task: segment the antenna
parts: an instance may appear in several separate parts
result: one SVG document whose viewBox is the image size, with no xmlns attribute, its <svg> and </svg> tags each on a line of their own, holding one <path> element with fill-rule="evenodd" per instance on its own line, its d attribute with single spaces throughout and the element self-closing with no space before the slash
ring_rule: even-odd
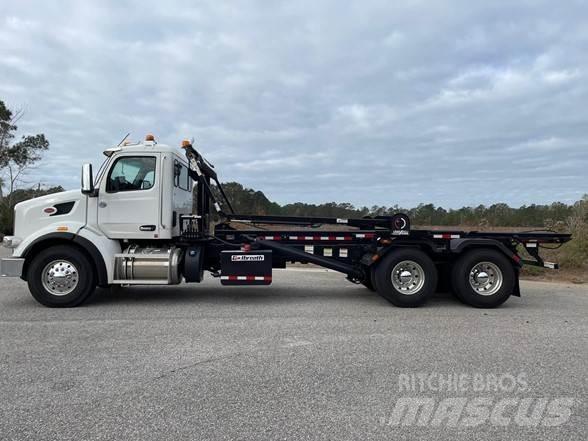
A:
<svg viewBox="0 0 588 441">
<path fill-rule="evenodd" d="M 121 146 L 126 139 L 130 136 L 130 132 L 126 134 L 122 140 L 118 143 L 117 147 Z"/>
</svg>

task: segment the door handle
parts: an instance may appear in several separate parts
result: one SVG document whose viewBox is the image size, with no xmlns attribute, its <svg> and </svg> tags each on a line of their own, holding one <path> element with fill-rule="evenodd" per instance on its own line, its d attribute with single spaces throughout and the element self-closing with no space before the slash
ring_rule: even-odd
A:
<svg viewBox="0 0 588 441">
<path fill-rule="evenodd" d="M 139 227 L 140 231 L 155 231 L 156 227 L 155 225 L 143 225 Z"/>
<path fill-rule="evenodd" d="M 103 208 L 107 206 L 107 203 L 103 201 L 99 202 L 98 206 L 101 208 Z"/>
</svg>

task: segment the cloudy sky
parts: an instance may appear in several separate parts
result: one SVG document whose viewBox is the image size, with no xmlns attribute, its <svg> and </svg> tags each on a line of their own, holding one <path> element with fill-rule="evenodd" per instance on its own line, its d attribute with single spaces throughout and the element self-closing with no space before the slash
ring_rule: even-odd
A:
<svg viewBox="0 0 588 441">
<path fill-rule="evenodd" d="M 178 144 L 183 137 L 194 137 L 200 150 L 217 166 L 224 181 L 235 180 L 261 191 L 279 203 L 345 201 L 360 205 L 414 205 L 424 201 L 448 207 L 503 201 L 513 205 L 575 200 L 588 191 L 588 5 L 586 1 L 346 1 L 155 1 L 26 1 L 4 2 L 0 16 L 0 100 L 27 113 L 19 125 L 22 134 L 44 132 L 52 145 L 41 166 L 29 175 L 29 181 L 78 188 L 81 162 L 101 163 L 103 149 L 116 143 L 129 131 L 135 140 L 152 131 L 162 143 Z"/>
</svg>

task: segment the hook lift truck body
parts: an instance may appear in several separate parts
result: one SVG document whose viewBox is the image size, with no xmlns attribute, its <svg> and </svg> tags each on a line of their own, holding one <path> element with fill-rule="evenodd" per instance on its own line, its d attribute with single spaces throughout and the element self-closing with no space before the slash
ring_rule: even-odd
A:
<svg viewBox="0 0 588 441">
<path fill-rule="evenodd" d="M 476 307 L 496 307 L 513 295 L 519 296 L 519 269 L 525 264 L 557 269 L 557 264 L 546 262 L 539 256 L 539 249 L 546 244 L 560 245 L 570 240 L 570 235 L 551 232 L 519 232 L 437 231 L 411 228 L 410 219 L 402 213 L 384 217 L 353 219 L 310 217 L 242 215 L 234 212 L 214 169 L 186 140 L 182 144 L 184 154 L 175 148 L 156 143 L 151 134 L 144 142 L 110 148 L 104 152 L 107 157 L 94 180 L 90 163 L 82 166 L 82 188 L 40 197 L 17 204 L 15 208 L 15 235 L 4 237 L 4 245 L 13 249 L 12 256 L 1 260 L 1 276 L 16 276 L 26 280 L 33 297 L 45 306 L 68 307 L 80 305 L 94 292 L 96 286 L 131 285 L 168 285 L 201 282 L 206 270 L 226 285 L 269 285 L 272 280 L 272 268 L 285 268 L 288 262 L 310 263 L 346 274 L 349 281 L 362 284 L 398 306 L 420 306 L 434 293 L 440 278 L 448 281 L 451 289 L 462 301 Z M 518 254 L 524 248 L 531 259 L 525 260 Z"/>
</svg>

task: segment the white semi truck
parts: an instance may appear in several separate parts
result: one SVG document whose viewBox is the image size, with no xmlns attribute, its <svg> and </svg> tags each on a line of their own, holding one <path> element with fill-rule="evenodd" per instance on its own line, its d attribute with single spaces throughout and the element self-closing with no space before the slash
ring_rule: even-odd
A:
<svg viewBox="0 0 588 441">
<path fill-rule="evenodd" d="M 437 288 L 439 279 L 447 280 L 451 288 L 462 301 L 476 307 L 495 307 L 507 300 L 510 295 L 519 295 L 518 273 L 523 263 L 553 268 L 558 265 L 541 260 L 538 249 L 544 244 L 561 244 L 571 239 L 570 235 L 551 232 L 503 233 L 419 230 L 411 229 L 409 217 L 401 213 L 386 217 L 354 219 L 247 215 L 234 212 L 213 167 L 186 140 L 182 144 L 182 150 L 157 143 L 150 134 L 142 143 L 120 145 L 103 151 L 107 157 L 94 178 L 91 164 L 83 165 L 81 189 L 57 193 L 19 203 L 15 208 L 14 235 L 5 237 L 3 244 L 12 250 L 12 256 L 1 260 L 0 275 L 18 277 L 26 281 L 34 298 L 44 305 L 54 307 L 75 307 L 88 299 L 98 286 L 150 284 L 167 285 L 201 282 L 206 271 L 226 285 L 270 285 L 273 268 L 284 268 L 287 262 L 312 263 L 344 273 L 351 282 L 360 283 L 377 292 L 397 306 L 417 306 L 423 304 Z M 531 260 L 520 257 L 520 249 L 525 249 Z"/>
</svg>

